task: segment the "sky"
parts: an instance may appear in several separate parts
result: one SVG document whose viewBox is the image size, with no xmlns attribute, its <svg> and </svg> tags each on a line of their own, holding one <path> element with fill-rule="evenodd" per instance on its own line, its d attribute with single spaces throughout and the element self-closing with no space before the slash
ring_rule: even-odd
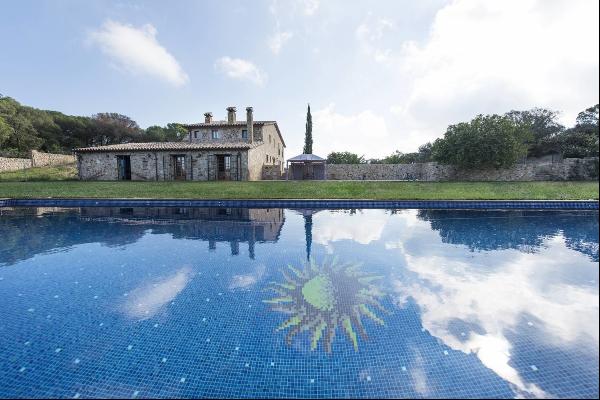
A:
<svg viewBox="0 0 600 400">
<path fill-rule="evenodd" d="M 350 151 L 369 158 L 386 156 L 397 150 L 408 152 L 443 135 L 448 125 L 470 120 L 478 114 L 488 114 L 542 107 L 559 111 L 562 124 L 573 125 L 578 112 L 599 102 L 599 2 L 595 0 L 422 0 L 416 1 L 398 0 L 360 1 L 334 0 L 114 1 L 88 0 L 3 0 L 0 10 L 0 93 L 32 106 L 77 115 L 91 115 L 98 112 L 117 112 L 133 118 L 142 128 L 174 122 L 190 123 L 203 121 L 203 112 L 212 111 L 215 119 L 226 119 L 226 106 L 238 107 L 238 120 L 245 120 L 245 107 L 254 106 L 254 120 L 277 120 L 287 144 L 286 158 L 302 153 L 307 103 L 313 114 L 313 153 L 324 156 L 333 151 Z"/>
</svg>

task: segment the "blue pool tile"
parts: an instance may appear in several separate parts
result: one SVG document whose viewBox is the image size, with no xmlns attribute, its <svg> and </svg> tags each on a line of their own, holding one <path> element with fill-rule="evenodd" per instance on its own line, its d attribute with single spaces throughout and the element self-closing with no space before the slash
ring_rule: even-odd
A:
<svg viewBox="0 0 600 400">
<path fill-rule="evenodd" d="M 29 200 L 6 205 L 0 219 L 0 294 L 0 397 L 129 398 L 165 397 L 302 398 L 359 398 L 438 397 L 467 398 L 598 397 L 598 219 L 597 202 L 533 202 L 289 201 L 296 209 L 277 209 L 278 202 L 168 200 L 157 202 L 122 200 L 55 200 L 48 202 Z M 219 208 L 189 208 L 191 204 L 218 204 Z M 315 205 L 332 205 L 332 209 L 318 209 Z"/>
</svg>

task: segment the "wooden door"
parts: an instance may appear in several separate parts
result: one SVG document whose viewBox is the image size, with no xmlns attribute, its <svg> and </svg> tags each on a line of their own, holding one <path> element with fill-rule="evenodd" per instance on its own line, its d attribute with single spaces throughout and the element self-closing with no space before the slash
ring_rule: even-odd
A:
<svg viewBox="0 0 600 400">
<path fill-rule="evenodd" d="M 231 155 L 217 155 L 217 180 L 231 180 Z"/>
</svg>

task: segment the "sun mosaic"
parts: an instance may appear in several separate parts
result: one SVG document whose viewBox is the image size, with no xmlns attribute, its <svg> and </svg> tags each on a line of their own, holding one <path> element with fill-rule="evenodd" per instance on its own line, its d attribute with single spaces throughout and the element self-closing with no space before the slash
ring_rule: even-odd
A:
<svg viewBox="0 0 600 400">
<path fill-rule="evenodd" d="M 276 328 L 276 332 L 287 330 L 286 342 L 290 346 L 295 335 L 306 331 L 310 331 L 310 349 L 315 350 L 321 340 L 326 352 L 331 353 L 338 326 L 353 345 L 354 350 L 358 351 L 358 334 L 364 340 L 369 339 L 363 323 L 363 318 L 367 318 L 382 326 L 386 324 L 380 315 L 389 313 L 380 303 L 383 294 L 376 283 L 383 278 L 360 271 L 360 264 L 344 264 L 333 260 L 319 265 L 312 261 L 299 269 L 290 265 L 282 271 L 283 282 L 270 282 L 266 290 L 276 293 L 277 297 L 263 301 L 271 306 L 272 311 L 288 314 L 289 318 Z"/>
</svg>

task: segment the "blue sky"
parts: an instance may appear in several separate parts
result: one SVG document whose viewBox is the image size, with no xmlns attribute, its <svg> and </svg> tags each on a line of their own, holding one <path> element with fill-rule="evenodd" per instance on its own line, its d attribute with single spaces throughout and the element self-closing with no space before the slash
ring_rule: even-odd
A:
<svg viewBox="0 0 600 400">
<path fill-rule="evenodd" d="M 314 153 L 325 155 L 331 150 L 350 151 L 376 158 L 398 150 L 413 151 L 421 144 L 443 135 L 448 124 L 467 120 L 479 113 L 497 113 L 540 106 L 561 110 L 563 123 L 571 125 L 578 111 L 598 102 L 599 57 L 598 52 L 598 2 L 594 0 L 527 0 L 487 1 L 483 0 L 367 1 L 328 0 L 200 1 L 19 1 L 3 1 L 0 17 L 0 92 L 28 105 L 80 115 L 109 111 L 127 114 L 143 127 L 171 122 L 199 122 L 206 111 L 212 111 L 216 119 L 224 119 L 226 106 L 237 105 L 239 118 L 245 118 L 244 107 L 254 105 L 256 119 L 278 120 L 288 146 L 287 157 L 302 152 L 306 104 L 310 101 L 314 120 Z"/>
</svg>

